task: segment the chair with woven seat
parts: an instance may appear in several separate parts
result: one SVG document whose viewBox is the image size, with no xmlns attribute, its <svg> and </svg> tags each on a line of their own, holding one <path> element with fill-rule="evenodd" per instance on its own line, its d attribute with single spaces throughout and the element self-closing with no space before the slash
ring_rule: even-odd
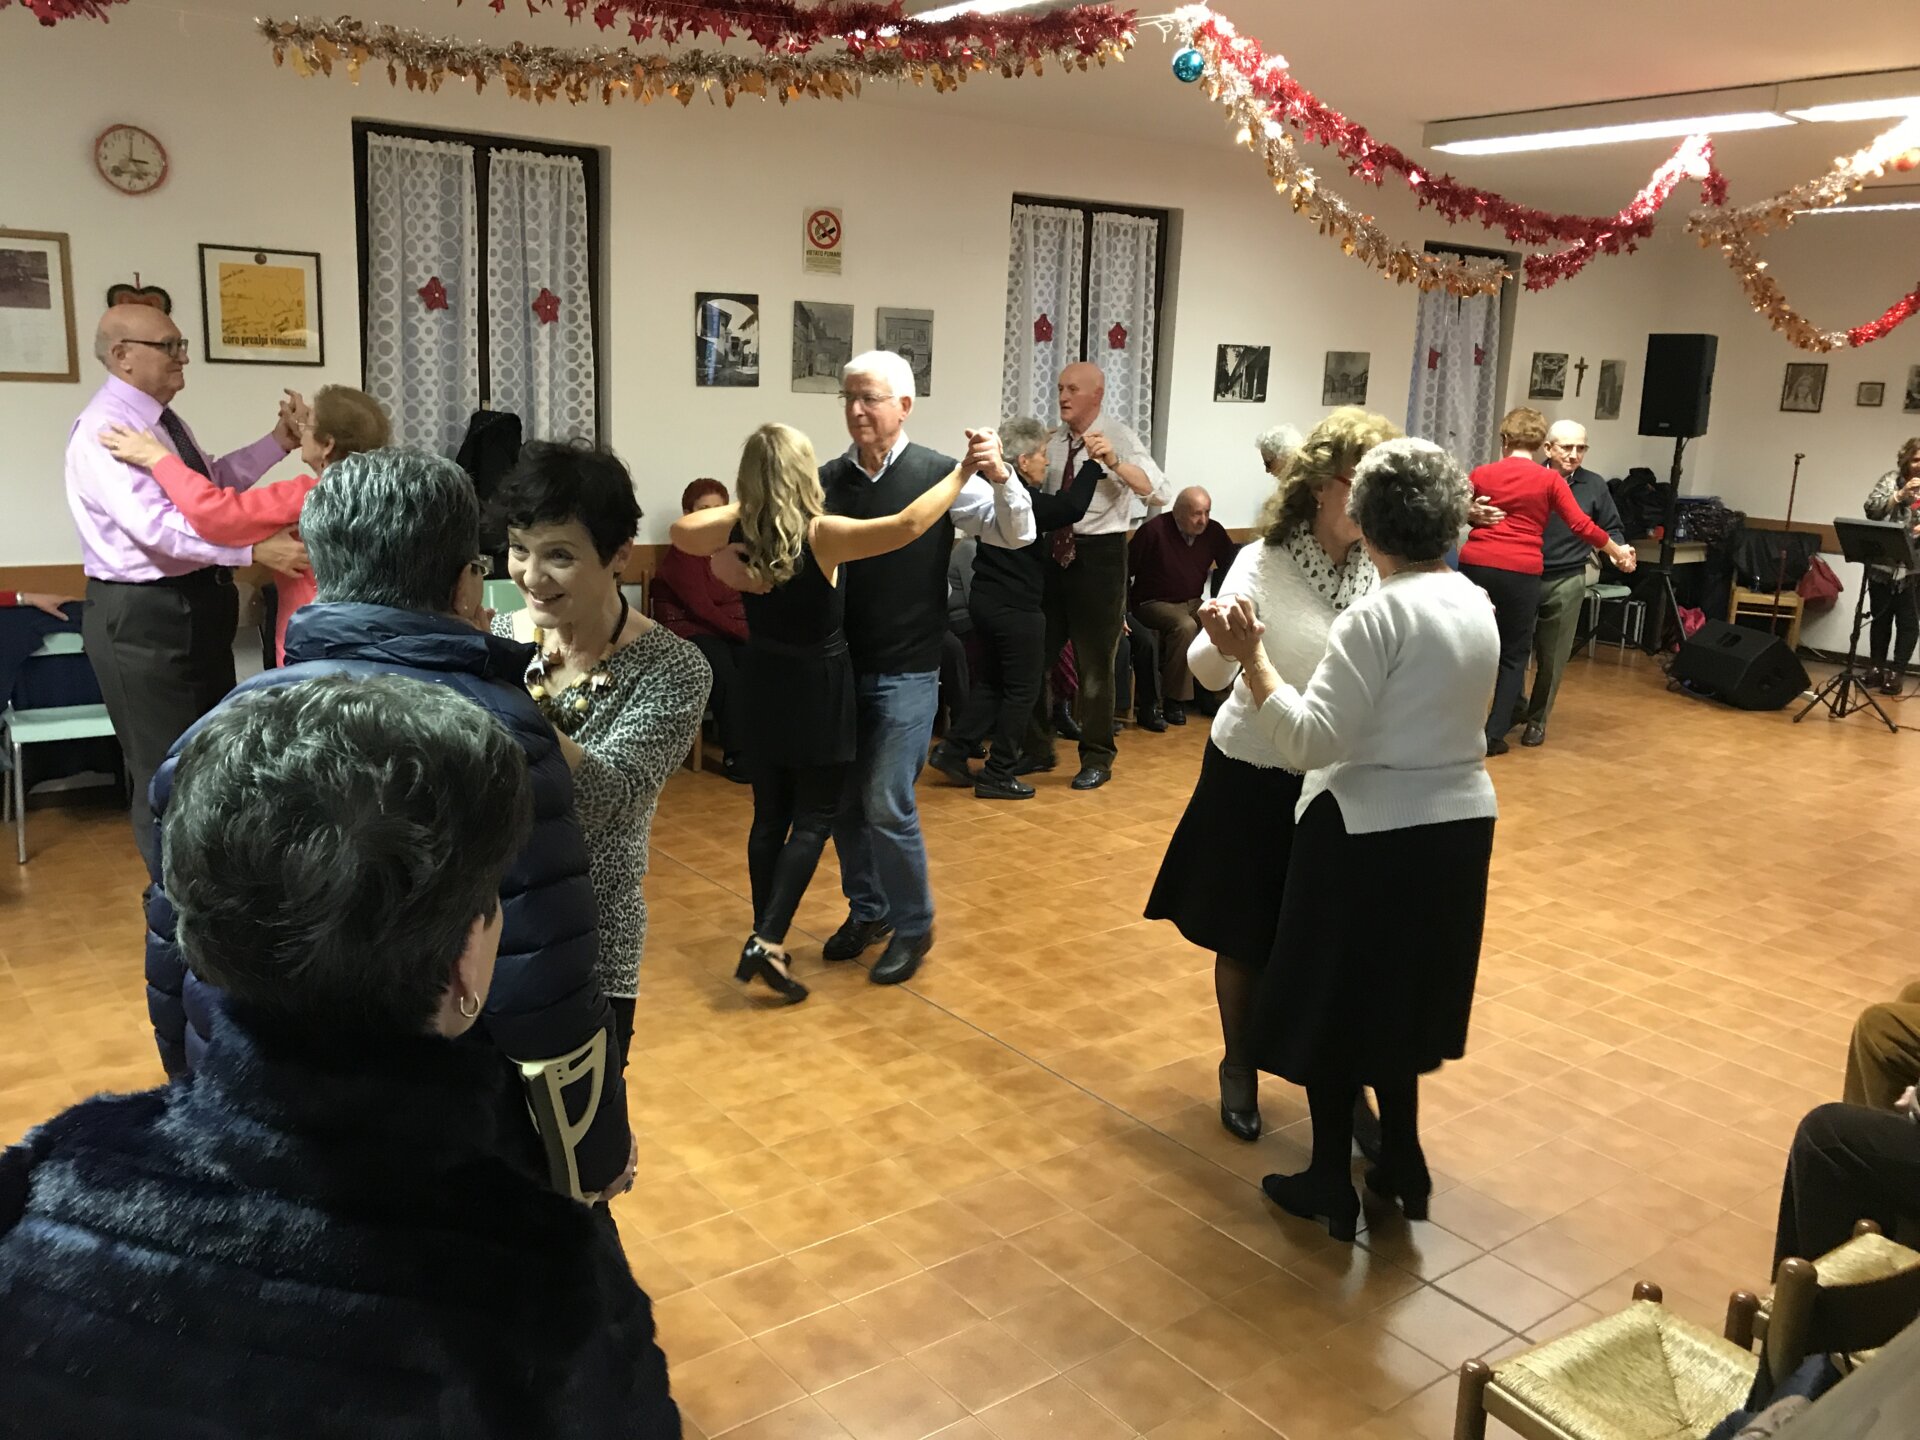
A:
<svg viewBox="0 0 1920 1440">
<path fill-rule="evenodd" d="M 30 745 L 60 741 L 111 737 L 115 733 L 104 703 L 16 709 L 9 703 L 0 713 L 0 733 L 4 735 L 11 761 L 11 774 L 3 792 L 7 803 L 0 807 L 0 816 L 10 809 L 15 823 L 17 863 L 24 865 L 27 860 L 24 749 Z M 66 631 L 47 634 L 29 659 L 84 654 L 81 634 Z"/>
<path fill-rule="evenodd" d="M 1848 1286 L 1892 1276 L 1910 1269 L 1920 1269 L 1920 1252 L 1886 1238 L 1872 1220 L 1863 1220 L 1855 1226 L 1853 1239 L 1812 1262 L 1821 1285 L 1828 1287 Z M 1725 1332 L 1729 1339 L 1747 1349 L 1767 1336 L 1775 1300 L 1772 1292 L 1762 1297 L 1742 1290 L 1730 1296 Z"/>
</svg>

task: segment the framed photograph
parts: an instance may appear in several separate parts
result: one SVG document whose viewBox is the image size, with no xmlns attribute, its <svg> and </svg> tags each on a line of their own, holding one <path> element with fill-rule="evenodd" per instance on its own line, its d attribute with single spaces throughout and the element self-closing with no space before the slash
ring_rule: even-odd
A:
<svg viewBox="0 0 1920 1440">
<path fill-rule="evenodd" d="M 1270 346 L 1223 344 L 1217 347 L 1216 365 L 1212 397 L 1216 403 L 1262 403 L 1266 402 L 1270 365 Z"/>
<path fill-rule="evenodd" d="M 908 361 L 915 375 L 917 398 L 930 396 L 934 361 L 933 340 L 934 312 L 925 310 L 878 308 L 876 318 L 877 348 L 899 354 Z"/>
<path fill-rule="evenodd" d="M 1625 360 L 1604 360 L 1600 362 L 1596 388 L 1595 420 L 1615 420 L 1619 418 L 1624 390 Z"/>
<path fill-rule="evenodd" d="M 1913 365 L 1909 370 L 1904 394 L 1903 411 L 1909 413 L 1920 412 L 1920 365 Z"/>
<path fill-rule="evenodd" d="M 759 296 L 752 294 L 701 292 L 696 293 L 696 387 L 758 387 L 760 380 Z"/>
<path fill-rule="evenodd" d="M 324 365 L 319 254 L 200 244 L 203 312 L 203 356 L 208 362 L 313 366 Z"/>
<path fill-rule="evenodd" d="M 72 382 L 80 379 L 68 237 L 66 233 L 0 229 L 0 382 Z"/>
<path fill-rule="evenodd" d="M 796 393 L 837 394 L 841 384 L 842 369 L 853 355 L 854 308 L 850 305 L 795 301 L 793 308 L 792 353 L 792 390 Z"/>
<path fill-rule="evenodd" d="M 1565 353 L 1534 352 L 1531 361 L 1528 395 L 1530 399 L 1564 399 L 1569 356 Z"/>
<path fill-rule="evenodd" d="M 1828 366 L 1824 363 L 1788 363 L 1785 368 L 1785 376 L 1780 405 L 1780 411 L 1806 413 L 1819 413 L 1822 409 Z"/>
<path fill-rule="evenodd" d="M 1856 406 L 1861 407 L 1879 407 L 1884 404 L 1885 390 L 1885 382 L 1858 382 L 1856 389 Z"/>
<path fill-rule="evenodd" d="M 1325 351 L 1323 371 L 1322 405 L 1365 405 L 1369 386 L 1370 352 L 1345 352 Z"/>
</svg>

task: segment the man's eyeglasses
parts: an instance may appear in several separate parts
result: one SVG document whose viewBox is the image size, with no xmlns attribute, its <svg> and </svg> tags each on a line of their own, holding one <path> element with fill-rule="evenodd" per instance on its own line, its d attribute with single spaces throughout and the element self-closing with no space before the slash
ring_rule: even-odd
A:
<svg viewBox="0 0 1920 1440">
<path fill-rule="evenodd" d="M 121 343 L 136 344 L 163 351 L 174 359 L 186 359 L 189 351 L 189 341 L 183 338 L 161 341 L 128 338 Z"/>
<path fill-rule="evenodd" d="M 1587 444 L 1569 444 L 1562 442 L 1549 442 L 1553 447 L 1570 454 L 1583 454 L 1588 452 L 1591 447 Z"/>
<path fill-rule="evenodd" d="M 897 397 L 890 394 L 885 395 L 857 392 L 842 392 L 840 397 L 844 406 L 871 409 L 894 401 Z"/>
</svg>

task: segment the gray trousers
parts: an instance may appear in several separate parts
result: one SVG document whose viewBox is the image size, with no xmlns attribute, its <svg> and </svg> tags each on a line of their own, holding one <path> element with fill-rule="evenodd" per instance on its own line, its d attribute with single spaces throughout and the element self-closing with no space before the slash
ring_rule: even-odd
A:
<svg viewBox="0 0 1920 1440">
<path fill-rule="evenodd" d="M 1543 580 L 1533 639 L 1534 674 L 1530 694 L 1523 696 L 1514 716 L 1514 724 L 1539 724 L 1544 727 L 1550 716 L 1567 662 L 1572 654 L 1587 587 L 1585 570 L 1561 578 Z"/>
</svg>

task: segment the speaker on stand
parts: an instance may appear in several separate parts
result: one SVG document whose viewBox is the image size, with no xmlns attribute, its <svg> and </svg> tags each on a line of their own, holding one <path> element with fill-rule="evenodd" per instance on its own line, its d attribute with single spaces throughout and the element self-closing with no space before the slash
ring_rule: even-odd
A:
<svg viewBox="0 0 1920 1440">
<path fill-rule="evenodd" d="M 1645 642 L 1647 653 L 1654 654 L 1685 638 L 1672 578 L 1677 525 L 1677 505 L 1686 441 L 1706 433 L 1718 336 L 1703 334 L 1649 334 L 1640 407 L 1639 434 L 1674 438 L 1674 454 L 1665 496 L 1662 537 L 1658 567 L 1665 605 L 1657 608 Z"/>
</svg>

